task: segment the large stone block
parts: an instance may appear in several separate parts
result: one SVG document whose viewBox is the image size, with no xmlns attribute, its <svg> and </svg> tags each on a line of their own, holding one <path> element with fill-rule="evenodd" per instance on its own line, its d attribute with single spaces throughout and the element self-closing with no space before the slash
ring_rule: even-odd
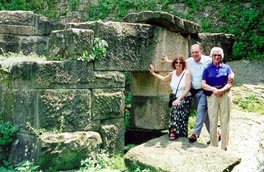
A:
<svg viewBox="0 0 264 172">
<path fill-rule="evenodd" d="M 125 77 L 124 73 L 116 71 L 95 71 L 93 76 L 91 80 L 88 84 L 92 85 L 91 86 L 91 88 L 124 88 L 125 86 Z"/>
<path fill-rule="evenodd" d="M 0 46 L 4 52 L 15 52 L 19 52 L 19 43 L 20 39 L 19 36 L 7 34 L 0 34 Z M 4 53 L 1 51 L 0 50 L 0 54 Z"/>
<path fill-rule="evenodd" d="M 113 90 L 107 89 L 95 89 L 93 90 L 92 91 L 92 120 L 99 120 L 108 119 L 119 118 L 123 118 L 124 110 L 124 94 L 122 89 L 111 89 Z"/>
<path fill-rule="evenodd" d="M 98 82 L 94 77 L 93 65 L 92 63 L 77 61 L 46 61 L 40 60 L 38 61 L 23 61 L 14 63 L 2 62 L 8 70 L 9 74 L 9 80 L 12 84 L 12 88 L 20 88 L 22 85 L 31 88 L 35 88 L 39 89 L 44 88 L 88 88 L 96 85 L 91 81 Z M 104 82 L 101 76 L 100 82 L 109 85 L 109 80 L 105 81 Z M 122 86 L 123 82 L 115 80 L 114 84 L 121 82 Z M 121 78 L 116 76 L 115 78 Z"/>
<path fill-rule="evenodd" d="M 168 102 L 169 96 L 170 91 L 169 82 L 163 82 L 153 77 L 150 73 L 146 72 L 142 72 L 140 73 L 132 73 L 131 92 L 132 90 L 133 94 L 131 109 L 131 126 L 135 128 L 147 129 L 154 130 L 158 130 L 167 128 L 169 113 Z M 167 72 L 161 72 L 159 73 L 165 76 Z"/>
<path fill-rule="evenodd" d="M 241 162 L 240 154 L 236 153 L 229 152 L 223 151 L 214 147 L 206 145 L 202 143 L 198 142 L 194 143 L 190 143 L 187 138 L 180 137 L 176 141 L 170 142 L 167 135 L 167 134 L 157 138 L 149 141 L 133 148 L 128 151 L 125 156 L 125 163 L 129 170 L 133 169 L 139 165 L 143 167 L 143 168 L 147 168 L 154 172 L 214 172 L 220 172 L 231 171 L 235 166 Z"/>
<path fill-rule="evenodd" d="M 47 36 L 21 36 L 20 39 L 20 51 L 24 52 L 23 53 L 23 54 L 28 55 L 33 52 L 34 52 L 40 55 L 44 54 L 47 48 L 48 38 Z"/>
<path fill-rule="evenodd" d="M 36 87 L 43 88 L 88 88 L 93 76 L 93 65 L 92 63 L 77 61 L 70 61 L 58 62 L 46 61 L 48 62 L 39 63 L 35 72 L 36 78 L 35 77 Z"/>
<path fill-rule="evenodd" d="M 20 51 L 24 53 L 22 54 L 28 55 L 31 53 L 44 54 L 44 52 L 45 52 L 48 40 L 48 37 L 46 36 L 22 36 L 7 34 L 0 34 L 0 45 L 4 52 L 10 52 L 19 53 Z"/>
<path fill-rule="evenodd" d="M 35 28 L 33 26 L 29 26 L 15 25 L 1 25 L 0 29 L 0 33 L 4 34 L 19 35 L 28 35 L 26 36 L 34 35 L 35 33 Z"/>
<path fill-rule="evenodd" d="M 49 45 L 48 43 L 49 54 L 52 56 L 59 56 L 65 58 L 73 56 L 79 56 L 88 55 L 90 52 L 93 42 L 93 36 L 94 32 L 91 30 L 87 29 L 83 29 L 69 28 L 70 29 L 52 31 L 50 36 Z"/>
<path fill-rule="evenodd" d="M 1 106 L 0 110 L 1 116 L 4 120 L 9 120 L 13 122 L 15 124 L 20 126 L 22 131 L 25 131 L 27 122 L 31 123 L 33 125 L 32 126 L 36 127 L 36 124 L 38 119 L 36 115 L 35 114 L 38 110 L 37 108 L 35 99 L 37 94 L 34 90 L 24 89 L 3 89 L 3 91 L 1 94 L 1 100 L 4 102 L 1 102 Z"/>
<path fill-rule="evenodd" d="M 88 22 L 86 23 L 74 24 L 70 27 L 75 27 L 94 30 L 95 36 L 107 41 L 108 45 L 106 57 L 99 59 L 95 61 L 95 70 L 102 70 L 135 71 L 146 70 L 148 65 L 151 61 L 152 57 L 155 56 L 155 51 L 157 44 L 155 33 L 158 27 L 154 27 L 150 25 L 142 24 L 134 24 L 115 22 L 109 22 L 105 23 L 101 22 Z"/>
<path fill-rule="evenodd" d="M 87 89 L 75 89 L 77 90 L 69 89 L 41 90 L 19 89 L 12 89 L 1 94 L 1 99 L 5 101 L 1 103 L 1 109 L 0 113 L 3 118 L 7 120 L 11 120 L 17 125 L 21 126 L 21 131 L 29 133 L 27 122 L 32 127 L 36 129 L 57 130 L 69 131 L 84 130 L 91 122 L 91 92 Z"/>
<path fill-rule="evenodd" d="M 161 59 L 166 55 L 167 55 L 169 59 L 173 59 L 177 54 L 181 54 L 182 55 L 186 58 L 188 58 L 189 47 L 189 43 L 187 38 L 182 35 L 183 34 L 167 31 L 169 30 L 163 29 L 162 28 L 158 31 L 154 33 L 157 35 L 157 43 L 155 51 L 152 58 L 151 63 L 155 66 L 155 70 L 160 71 L 172 71 L 172 69 L 171 65 L 161 63 Z M 146 66 L 145 71 L 148 71 L 148 66 Z"/>
<path fill-rule="evenodd" d="M 135 72 L 131 74 L 131 91 L 133 92 L 133 96 L 166 96 L 171 92 L 170 85 L 169 87 L 170 82 L 164 82 L 157 79 L 148 72 Z M 168 74 L 168 72 L 161 72 L 158 74 L 160 74 L 164 76 Z"/>
<path fill-rule="evenodd" d="M 87 158 L 91 157 L 95 157 L 99 150 L 102 143 L 101 137 L 99 133 L 90 131 L 91 132 L 70 132 L 55 134 L 44 134 L 40 137 L 41 143 L 40 155 L 39 155 L 37 163 L 42 169 L 47 169 L 51 166 L 54 171 L 69 170 L 78 168 L 81 164 L 81 160 L 85 160 Z"/>
<path fill-rule="evenodd" d="M 0 24 L 15 25 L 25 25 L 34 26 L 35 22 L 35 14 L 31 11 L 8 11 L 2 10 L 4 11 L 0 11 L 0 16 L 1 16 L 0 20 Z"/>
<path fill-rule="evenodd" d="M 12 147 L 10 157 L 11 162 L 14 164 L 27 160 L 34 162 L 38 159 L 40 147 L 40 143 L 38 138 L 35 136 L 28 134 L 22 133 L 18 133 L 16 138 L 18 138 L 13 142 Z"/>
<path fill-rule="evenodd" d="M 100 132 L 102 136 L 103 142 L 103 146 L 113 153 L 117 153 L 122 155 L 124 152 L 124 142 L 125 144 L 124 137 L 125 130 L 124 125 L 124 118 L 118 118 L 120 119 L 116 119 L 102 120 L 101 125 L 101 130 Z"/>
<path fill-rule="evenodd" d="M 239 60 L 241 61 L 236 61 L 228 62 L 228 66 L 229 64 L 231 68 L 235 75 L 234 84 L 256 84 L 256 85 L 264 83 L 263 71 L 264 67 L 264 62 L 262 61 L 257 61 Z"/>
<path fill-rule="evenodd" d="M 101 70 L 136 71 L 147 71 L 149 64 L 153 63 L 161 70 L 168 70 L 171 68 L 165 65 L 161 65 L 160 61 L 162 56 L 166 54 L 172 59 L 176 54 L 182 54 L 187 57 L 188 53 L 188 39 L 184 36 L 179 33 L 171 32 L 163 28 L 146 24 L 134 24 L 130 23 L 110 22 L 105 23 L 99 22 L 85 22 L 87 23 L 72 24 L 71 27 L 75 27 L 94 30 L 95 37 L 99 37 L 107 41 L 108 45 L 106 58 L 102 58 L 95 61 L 95 70 Z"/>
<path fill-rule="evenodd" d="M 19 35 L 48 35 L 53 30 L 63 29 L 64 25 L 60 23 L 49 20 L 47 17 L 40 15 L 32 13 L 34 12 L 28 11 L 0 11 L 0 33 L 10 34 Z"/>
<path fill-rule="evenodd" d="M 125 78 L 124 73 L 116 71 L 93 71 L 93 63 L 84 62 L 80 61 L 46 61 L 40 60 L 34 62 L 22 61 L 24 62 L 14 63 L 8 64 L 8 62 L 2 64 L 6 66 L 8 73 L 7 75 L 12 86 L 12 88 L 20 88 L 22 85 L 30 88 L 34 88 L 38 89 L 45 88 L 57 89 L 66 88 L 68 89 L 73 88 L 83 88 L 87 89 L 96 88 L 123 88 L 125 85 Z"/>
<path fill-rule="evenodd" d="M 91 94 L 90 90 L 86 89 L 55 89 L 53 90 L 47 90 L 40 92 L 37 100 L 38 102 L 38 106 L 39 110 L 37 115 L 39 119 L 39 124 L 40 128 L 44 128 L 50 130 L 58 130 L 61 128 L 65 131 L 77 131 L 84 130 L 87 125 L 91 122 Z M 60 121 L 63 120 L 63 122 Z"/>
<path fill-rule="evenodd" d="M 136 128 L 152 130 L 161 130 L 166 129 L 168 128 L 169 114 L 168 100 L 168 96 L 155 96 L 157 97 L 151 96 L 133 96 L 132 100 L 131 117 L 131 124 L 132 128 Z"/>
</svg>

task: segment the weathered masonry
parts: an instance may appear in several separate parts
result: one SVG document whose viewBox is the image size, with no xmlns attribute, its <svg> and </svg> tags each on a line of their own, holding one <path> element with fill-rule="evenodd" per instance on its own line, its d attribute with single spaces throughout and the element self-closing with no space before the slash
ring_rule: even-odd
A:
<svg viewBox="0 0 264 172">
<path fill-rule="evenodd" d="M 176 54 L 182 54 L 188 58 L 191 44 L 200 42 L 203 46 L 207 55 L 212 46 L 223 46 L 227 59 L 231 52 L 234 39 L 233 35 L 225 34 L 213 34 L 199 33 L 201 29 L 197 24 L 177 17 L 167 13 L 146 11 L 141 13 L 128 15 L 123 22 L 108 22 L 92 21 L 80 23 L 61 24 L 49 20 L 45 17 L 26 11 L 0 11 L 0 45 L 2 50 L 6 52 L 22 52 L 26 54 L 32 53 L 43 54 L 47 52 L 52 56 L 61 55 L 66 59 L 64 61 L 48 61 L 44 59 L 26 59 L 18 57 L 5 59 L 0 59 L 0 116 L 5 120 L 9 120 L 21 126 L 17 140 L 13 145 L 11 152 L 11 158 L 14 163 L 25 159 L 34 160 L 40 163 L 53 166 L 56 161 L 58 170 L 77 168 L 80 159 L 84 159 L 103 146 L 116 153 L 123 153 L 124 145 L 124 109 L 125 71 L 131 72 L 132 76 L 131 88 L 132 92 L 132 127 L 151 130 L 166 129 L 168 120 L 167 99 L 169 88 L 166 84 L 162 84 L 149 74 L 148 67 L 150 63 L 154 64 L 159 72 L 164 73 L 171 71 L 170 67 L 160 63 L 161 57 L 166 54 L 171 58 Z M 108 41 L 107 57 L 91 62 L 74 61 L 66 60 L 71 55 L 81 55 L 92 47 L 92 40 L 97 37 Z M 28 122 L 34 129 L 44 129 L 49 130 L 60 129 L 63 120 L 64 125 L 60 134 L 52 134 L 43 136 L 39 139 L 32 135 L 27 126 Z M 72 159 L 62 159 L 70 154 Z M 67 166 L 64 163 L 77 162 Z"/>
</svg>

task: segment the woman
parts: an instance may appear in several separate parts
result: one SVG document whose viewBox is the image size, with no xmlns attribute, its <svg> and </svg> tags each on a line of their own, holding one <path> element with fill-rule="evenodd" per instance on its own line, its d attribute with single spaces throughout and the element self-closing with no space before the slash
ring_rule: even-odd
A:
<svg viewBox="0 0 264 172">
<path fill-rule="evenodd" d="M 170 140 L 174 140 L 178 138 L 179 137 L 187 137 L 188 131 L 188 120 L 190 112 L 191 100 L 191 95 L 189 91 L 191 86 L 191 78 L 190 74 L 186 69 L 186 62 L 183 56 L 179 55 L 177 55 L 172 62 L 172 67 L 174 70 L 166 76 L 163 76 L 156 73 L 153 65 L 150 65 L 150 66 L 149 70 L 152 75 L 159 79 L 163 81 L 170 81 L 170 86 L 172 90 L 172 92 L 171 97 L 175 99 L 172 101 L 170 113 L 169 130 L 169 136 Z"/>
<path fill-rule="evenodd" d="M 222 48 L 218 47 L 211 48 L 210 56 L 212 57 L 212 63 L 208 65 L 205 69 L 203 73 L 202 82 L 202 88 L 204 89 L 207 96 L 208 110 L 209 119 L 210 123 L 210 140 L 212 146 L 218 146 L 217 130 L 218 122 L 218 114 L 220 115 L 221 137 L 221 149 L 227 150 L 227 148 L 229 137 L 229 125 L 231 105 L 231 92 L 229 91 L 232 86 L 232 82 L 228 80 L 228 76 L 233 75 L 230 66 L 223 63 L 224 54 Z"/>
</svg>

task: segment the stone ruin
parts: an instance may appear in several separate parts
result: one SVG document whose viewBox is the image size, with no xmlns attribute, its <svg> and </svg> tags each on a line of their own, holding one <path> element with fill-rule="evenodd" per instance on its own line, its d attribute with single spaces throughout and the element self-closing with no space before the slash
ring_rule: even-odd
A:
<svg viewBox="0 0 264 172">
<path fill-rule="evenodd" d="M 167 128 L 168 115 L 167 98 L 170 89 L 167 84 L 161 83 L 149 74 L 148 69 L 149 64 L 154 64 L 157 70 L 164 74 L 172 70 L 169 66 L 160 64 L 161 58 L 166 54 L 171 58 L 176 54 L 181 54 L 188 58 L 190 46 L 194 43 L 202 44 L 205 54 L 208 54 L 212 46 L 219 46 L 224 48 L 226 60 L 231 53 L 235 35 L 220 33 L 201 33 L 201 27 L 195 23 L 164 12 L 154 12 L 146 11 L 126 16 L 122 22 L 113 22 L 91 21 L 79 23 L 72 23 L 64 24 L 52 21 L 43 16 L 27 11 L 0 11 L 0 45 L 2 52 L 22 52 L 27 55 L 34 52 L 40 55 L 45 53 L 51 56 L 62 56 L 66 60 L 60 61 L 53 61 L 44 59 L 28 59 L 20 58 L 18 54 L 14 59 L 6 58 L 0 59 L 0 114 L 3 119 L 18 124 L 20 128 L 17 139 L 12 146 L 10 160 L 15 163 L 25 160 L 32 160 L 38 162 L 42 168 L 46 166 L 56 166 L 57 170 L 65 170 L 77 168 L 80 164 L 80 160 L 90 156 L 97 152 L 99 148 L 103 147 L 114 153 L 123 154 L 124 146 L 124 136 L 125 72 L 130 72 L 132 77 L 131 84 L 132 97 L 131 118 L 131 125 L 133 129 L 162 130 Z M 96 36 L 108 42 L 107 57 L 90 62 L 74 61 L 66 59 L 74 55 L 78 56 L 92 47 L 92 41 Z M 43 135 L 39 138 L 32 134 L 26 126 L 29 122 L 33 128 L 50 130 L 59 129 L 62 116 L 64 123 L 63 133 Z"/>
</svg>

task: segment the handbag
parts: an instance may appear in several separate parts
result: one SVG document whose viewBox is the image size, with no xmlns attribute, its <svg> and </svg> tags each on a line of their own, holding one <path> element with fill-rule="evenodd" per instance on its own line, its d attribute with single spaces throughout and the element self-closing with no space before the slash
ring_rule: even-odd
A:
<svg viewBox="0 0 264 172">
<path fill-rule="evenodd" d="M 177 97 L 176 97 L 179 85 L 185 73 L 186 72 L 184 72 L 181 77 L 179 81 L 177 86 L 176 93 L 175 94 L 171 93 L 169 94 L 169 98 L 168 107 L 171 108 L 172 106 L 173 101 L 177 99 Z"/>
<path fill-rule="evenodd" d="M 169 98 L 168 107 L 171 108 L 172 106 L 172 102 L 177 99 L 176 96 L 176 94 L 171 93 L 169 94 Z"/>
</svg>

